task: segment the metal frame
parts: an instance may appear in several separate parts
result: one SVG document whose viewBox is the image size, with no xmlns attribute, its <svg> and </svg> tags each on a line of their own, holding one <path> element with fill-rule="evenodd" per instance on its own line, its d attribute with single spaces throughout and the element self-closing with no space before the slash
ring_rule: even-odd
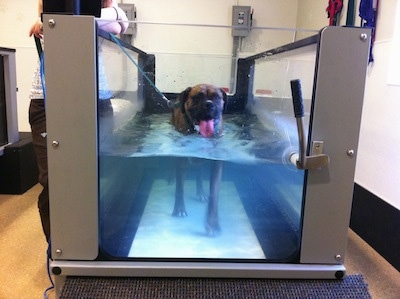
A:
<svg viewBox="0 0 400 299">
<path fill-rule="evenodd" d="M 0 54 L 3 58 L 4 64 L 4 73 L 5 95 L 6 111 L 7 133 L 7 141 L 8 143 L 2 146 L 0 144 L 0 157 L 4 152 L 4 147 L 15 142 L 19 141 L 18 119 L 17 110 L 17 101 L 16 94 L 17 90 L 16 81 L 16 66 L 15 49 L 1 48 L 0 46 Z"/>
<path fill-rule="evenodd" d="M 97 70 L 97 54 L 96 31 L 94 17 L 55 15 L 44 15 L 44 32 L 46 36 L 45 68 L 46 86 L 46 99 L 48 154 L 49 166 L 50 202 L 52 253 L 54 260 L 58 258 L 76 260 L 92 260 L 96 258 L 98 251 L 98 213 L 92 211 L 98 211 L 97 150 Z"/>
<path fill-rule="evenodd" d="M 52 241 L 52 272 L 57 275 L 56 284 L 62 284 L 63 279 L 69 275 L 106 276 L 155 276 L 285 278 L 340 278 L 345 274 L 344 261 L 352 197 L 354 175 L 370 37 L 370 29 L 329 27 L 322 30 L 317 39 L 317 57 L 310 128 L 309 145 L 314 141 L 324 141 L 324 151 L 330 158 L 330 165 L 321 169 L 307 170 L 305 183 L 304 206 L 300 260 L 298 264 L 280 264 L 256 262 L 249 263 L 189 262 L 185 261 L 167 262 L 157 260 L 144 262 L 126 261 L 95 261 L 98 254 L 99 239 L 98 200 L 96 93 L 97 88 L 96 69 L 96 28 L 94 17 L 51 15 L 44 15 L 44 30 L 46 37 L 45 65 L 47 90 L 47 109 Z"/>
<path fill-rule="evenodd" d="M 344 262 L 353 191 L 356 158 L 360 126 L 369 49 L 370 30 L 365 28 L 327 27 L 321 33 L 321 37 L 318 45 L 316 69 L 314 83 L 312 117 L 309 141 L 318 140 L 324 141 L 324 152 L 330 156 L 330 163 L 329 167 L 308 171 L 304 212 L 301 254 L 300 263 L 321 263 L 336 264 Z"/>
</svg>

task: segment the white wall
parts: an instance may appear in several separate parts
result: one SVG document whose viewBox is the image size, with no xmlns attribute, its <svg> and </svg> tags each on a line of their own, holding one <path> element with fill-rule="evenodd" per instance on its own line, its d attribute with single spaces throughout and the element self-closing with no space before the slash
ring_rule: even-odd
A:
<svg viewBox="0 0 400 299">
<path fill-rule="evenodd" d="M 297 0 L 281 1 L 270 0 L 236 1 L 194 0 L 190 1 L 180 0 L 131 0 L 124 3 L 136 3 L 138 14 L 138 21 L 153 22 L 208 24 L 221 25 L 231 25 L 231 5 L 252 5 L 256 12 L 257 17 L 255 23 L 260 26 L 283 27 L 293 27 L 296 21 Z M 18 91 L 17 95 L 19 131 L 30 131 L 28 120 L 29 94 L 33 72 L 36 66 L 37 56 L 33 38 L 28 36 L 29 28 L 37 16 L 37 0 L 0 0 L 0 47 L 16 48 L 17 78 Z M 181 38 L 184 32 L 175 32 L 173 27 L 165 27 L 165 31 L 157 34 L 151 31 L 151 26 L 142 26 L 134 43 L 155 52 L 160 51 L 168 52 L 168 46 L 177 45 L 182 48 L 182 43 L 172 43 L 170 38 L 175 37 Z M 214 53 L 230 54 L 231 36 L 226 34 L 223 38 L 217 35 L 212 36 L 215 40 Z M 254 35 L 248 44 L 257 44 L 257 35 Z M 251 46 L 248 50 L 255 50 Z"/>
<path fill-rule="evenodd" d="M 394 61 L 391 57 L 394 44 L 394 36 L 396 6 L 400 5 L 398 0 L 386 0 L 380 2 L 376 39 L 373 49 L 374 63 L 369 66 L 366 86 L 357 165 L 355 181 L 360 185 L 398 209 L 400 209 L 400 156 L 398 151 L 400 147 L 400 135 L 399 131 L 400 125 L 400 85 L 388 85 L 389 68 Z M 397 77 L 399 81 L 400 71 L 399 60 L 397 58 Z M 396 18 L 399 22 L 400 14 Z"/>
<path fill-rule="evenodd" d="M 400 135 L 398 131 L 400 124 L 400 86 L 388 85 L 388 74 L 391 63 L 390 57 L 393 44 L 395 10 L 398 0 L 380 1 L 380 10 L 378 20 L 378 27 L 374 49 L 375 62 L 369 66 L 368 71 L 356 175 L 356 182 L 400 210 L 400 156 L 398 152 L 400 145 Z M 312 0 L 252 0 L 231 1 L 201 0 L 125 0 L 124 3 L 136 3 L 138 14 L 138 21 L 148 21 L 229 25 L 231 21 L 231 5 L 251 5 L 255 12 L 254 25 L 262 27 L 293 27 L 297 24 L 308 29 L 317 29 L 321 25 L 313 26 L 314 22 L 328 24 L 324 10 L 328 1 Z M 28 121 L 29 90 L 37 56 L 33 38 L 28 38 L 28 30 L 36 16 L 36 0 L 0 0 L 0 46 L 16 49 L 17 62 L 18 104 L 19 130 L 30 131 Z M 167 51 L 166 45 L 171 47 L 170 38 L 178 33 L 168 28 L 163 35 L 155 35 L 150 31 L 139 31 L 134 43 L 156 51 Z M 223 55 L 230 54 L 231 37 L 227 36 L 216 44 L 214 51 Z M 242 49 L 245 52 L 255 51 L 260 39 L 254 30 Z M 345 9 L 341 19 L 343 25 L 345 21 Z M 276 40 L 270 40 L 271 47 Z M 299 9 L 299 18 L 296 16 Z M 163 44 L 162 48 L 156 47 Z"/>
<path fill-rule="evenodd" d="M 156 84 L 159 89 L 168 92 L 178 92 L 198 82 L 210 82 L 223 87 L 232 88 L 230 80 L 232 59 L 233 43 L 230 26 L 232 17 L 232 5 L 249 5 L 254 9 L 253 29 L 248 37 L 242 39 L 239 56 L 248 56 L 293 41 L 294 31 L 281 31 L 277 33 L 272 30 L 255 29 L 258 27 L 281 28 L 294 28 L 297 20 L 297 1 L 254 0 L 250 1 L 217 1 L 213 0 L 191 1 L 174 0 L 170 1 L 156 0 L 151 1 L 141 0 L 130 0 L 123 3 L 134 3 L 138 11 L 137 22 L 137 34 L 133 42 L 135 46 L 149 53 L 156 54 Z M 216 25 L 213 27 L 204 27 L 161 25 L 147 24 L 143 22 L 154 22 L 166 24 L 193 24 Z"/>
<path fill-rule="evenodd" d="M 319 29 L 325 26 L 329 25 L 329 19 L 327 18 L 327 14 L 325 10 L 327 6 L 327 1 L 315 0 L 299 0 L 298 3 L 297 28 L 310 29 Z M 299 31 L 297 34 L 296 39 L 304 38 L 314 34 L 306 31 L 305 32 Z"/>
<path fill-rule="evenodd" d="M 221 26 L 231 26 L 231 10 L 233 5 L 250 5 L 254 10 L 253 26 L 257 27 L 280 28 L 295 28 L 297 21 L 297 0 L 278 1 L 274 0 L 232 0 L 228 1 L 202 0 L 135 0 L 116 0 L 122 3 L 134 3 L 137 9 L 139 22 L 183 23 L 194 24 L 209 24 Z M 29 94 L 33 71 L 38 60 L 33 38 L 28 36 L 29 28 L 37 16 L 37 0 L 0 0 L 0 42 L 2 47 L 16 48 L 18 95 L 18 119 L 20 131 L 30 131 L 28 120 Z M 139 24 L 136 38 L 133 40 L 134 45 L 151 53 L 185 53 L 196 52 L 222 57 L 218 63 L 226 65 L 226 59 L 231 60 L 232 50 L 232 38 L 230 34 L 230 29 L 214 29 L 207 36 L 206 40 L 202 38 L 194 39 L 195 28 L 179 28 L 172 26 L 155 26 Z M 291 41 L 294 36 L 293 32 L 284 30 L 274 35 L 272 30 L 260 30 L 254 29 L 241 45 L 241 51 L 243 56 L 275 47 Z M 169 74 L 157 74 L 157 78 L 165 77 Z M 169 79 L 180 74 L 171 73 Z M 266 31 L 271 36 L 267 38 L 263 35 Z M 200 52 L 193 46 L 202 47 Z M 209 50 L 205 49 L 204 44 L 208 44 Z M 163 63 L 161 57 L 158 63 Z M 319 14 L 312 13 L 313 17 Z M 167 87 L 169 82 L 165 80 Z M 169 60 L 171 56 L 164 59 Z M 214 72 L 215 77 L 219 75 Z"/>
</svg>

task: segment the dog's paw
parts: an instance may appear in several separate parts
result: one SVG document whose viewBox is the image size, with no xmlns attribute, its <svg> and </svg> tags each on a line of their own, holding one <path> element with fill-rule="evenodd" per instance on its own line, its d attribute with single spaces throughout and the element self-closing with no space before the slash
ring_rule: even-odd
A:
<svg viewBox="0 0 400 299">
<path fill-rule="evenodd" d="M 173 173 L 169 173 L 166 177 L 165 179 L 166 179 L 168 185 L 172 185 L 175 184 L 175 175 Z"/>
<path fill-rule="evenodd" d="M 220 235 L 221 231 L 221 229 L 218 222 L 217 223 L 213 223 L 207 222 L 205 226 L 207 236 L 212 237 L 216 237 Z"/>
<path fill-rule="evenodd" d="M 209 197 L 206 193 L 202 192 L 198 192 L 200 193 L 197 193 L 197 200 L 201 202 L 207 203 L 209 201 Z"/>
<path fill-rule="evenodd" d="M 174 208 L 173 213 L 172 211 L 172 216 L 177 217 L 184 217 L 188 216 L 188 215 L 185 208 Z"/>
</svg>

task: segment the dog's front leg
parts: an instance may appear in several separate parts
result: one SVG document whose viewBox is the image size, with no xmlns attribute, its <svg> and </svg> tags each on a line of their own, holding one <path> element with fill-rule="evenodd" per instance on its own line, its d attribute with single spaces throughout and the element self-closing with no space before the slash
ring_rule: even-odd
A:
<svg viewBox="0 0 400 299">
<path fill-rule="evenodd" d="M 187 214 L 184 202 L 184 186 L 186 159 L 184 158 L 177 158 L 176 161 L 176 181 L 175 200 L 174 209 L 172 213 L 172 216 L 180 217 L 184 217 L 188 215 Z"/>
<path fill-rule="evenodd" d="M 210 186 L 210 193 L 206 221 L 206 228 L 208 235 L 212 236 L 220 231 L 219 219 L 218 214 L 218 204 L 220 185 L 222 177 L 222 170 L 223 162 L 218 160 L 211 162 Z"/>
<path fill-rule="evenodd" d="M 203 172 L 202 165 L 200 164 L 197 171 L 196 172 L 196 193 L 197 199 L 201 202 L 208 202 L 208 196 L 204 190 L 203 185 Z"/>
</svg>

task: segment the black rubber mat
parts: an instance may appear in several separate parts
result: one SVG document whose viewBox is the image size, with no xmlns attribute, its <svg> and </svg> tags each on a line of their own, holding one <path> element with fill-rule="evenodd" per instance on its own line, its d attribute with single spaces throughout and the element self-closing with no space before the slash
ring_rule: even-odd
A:
<svg viewBox="0 0 400 299">
<path fill-rule="evenodd" d="M 366 299 L 371 297 L 362 275 L 347 275 L 343 280 L 291 280 L 263 279 L 212 279 L 190 278 L 124 278 L 102 277 L 67 277 L 60 299 L 101 299 L 150 298 L 174 298 L 191 299 L 204 298 L 221 299 L 230 298 L 234 299 L 251 298 L 318 298 L 331 299 L 343 298 Z"/>
</svg>

